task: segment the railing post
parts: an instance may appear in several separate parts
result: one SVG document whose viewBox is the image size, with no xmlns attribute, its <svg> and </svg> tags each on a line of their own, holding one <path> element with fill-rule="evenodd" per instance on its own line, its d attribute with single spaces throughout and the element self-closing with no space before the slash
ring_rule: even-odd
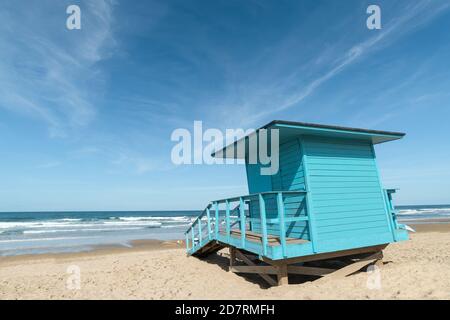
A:
<svg viewBox="0 0 450 320">
<path fill-rule="evenodd" d="M 387 214 L 388 224 L 389 228 L 392 233 L 394 241 L 397 241 L 397 236 L 396 234 L 394 221 L 393 217 L 392 212 L 389 207 L 390 205 L 389 206 L 388 194 L 386 189 L 382 189 L 382 193 L 384 201 L 384 206 Z"/>
<path fill-rule="evenodd" d="M 230 226 L 230 205 L 228 200 L 226 200 L 226 230 L 227 242 L 230 243 L 230 231 L 231 233 Z"/>
<path fill-rule="evenodd" d="M 219 206 L 217 202 L 215 202 L 215 232 L 216 240 L 218 239 L 219 231 Z"/>
<path fill-rule="evenodd" d="M 282 251 L 283 257 L 287 257 L 286 252 L 286 235 L 284 217 L 285 219 L 285 211 L 283 199 L 283 195 L 280 191 L 277 195 L 277 202 L 278 212 L 279 224 L 280 236 L 280 240 L 282 247 Z"/>
<path fill-rule="evenodd" d="M 259 199 L 260 210 L 261 226 L 263 239 L 262 240 L 263 252 L 266 257 L 267 254 L 267 241 L 268 243 L 267 234 L 266 215 L 265 203 L 263 198 L 262 194 L 260 194 L 258 195 Z"/>
<path fill-rule="evenodd" d="M 240 214 L 240 220 L 241 238 L 241 245 L 244 250 L 245 247 L 245 233 L 246 227 L 245 212 L 244 201 L 242 197 L 240 197 L 240 208 L 239 206 Z"/>
<path fill-rule="evenodd" d="M 185 235 L 186 249 L 188 252 L 189 250 L 189 241 L 188 232 L 186 232 Z"/>
<path fill-rule="evenodd" d="M 198 219 L 198 223 L 199 235 L 199 243 L 201 246 L 202 238 L 202 232 L 201 219 L 201 215 Z"/>
<path fill-rule="evenodd" d="M 207 220 L 208 234 L 208 239 L 211 240 L 211 227 L 210 216 L 210 212 L 209 205 L 206 209 L 207 216 Z"/>
<path fill-rule="evenodd" d="M 386 191 L 388 196 L 389 205 L 391 212 L 392 218 L 394 223 L 394 227 L 397 231 L 398 227 L 398 223 L 395 210 L 395 206 L 394 208 L 392 193 Z"/>
</svg>

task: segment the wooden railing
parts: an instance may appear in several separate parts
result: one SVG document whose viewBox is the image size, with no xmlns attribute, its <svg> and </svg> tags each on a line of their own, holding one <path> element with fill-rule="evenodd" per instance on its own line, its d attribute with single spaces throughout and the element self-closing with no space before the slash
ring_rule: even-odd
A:
<svg viewBox="0 0 450 320">
<path fill-rule="evenodd" d="M 298 221 L 308 221 L 308 216 L 309 212 L 305 209 L 306 215 L 300 216 L 286 216 L 286 207 L 283 199 L 293 196 L 297 196 L 303 194 L 306 198 L 307 192 L 303 190 L 299 191 L 280 191 L 266 192 L 231 198 L 212 201 L 205 209 L 192 223 L 185 233 L 186 237 L 186 248 L 189 253 L 193 253 L 211 240 L 218 240 L 220 234 L 225 234 L 225 242 L 230 243 L 232 228 L 237 225 L 240 232 L 240 241 L 239 248 L 246 249 L 246 233 L 251 229 L 250 224 L 255 223 L 260 225 L 262 253 L 266 256 L 268 248 L 268 225 L 274 225 L 278 226 L 280 243 L 282 247 L 283 255 L 286 256 L 286 223 L 290 223 Z M 276 218 L 267 218 L 266 198 L 276 199 Z M 246 213 L 252 204 L 259 209 L 259 217 L 248 217 Z M 237 206 L 231 210 L 231 204 L 237 202 Z M 225 210 L 220 210 L 220 204 L 225 205 Z"/>
<path fill-rule="evenodd" d="M 388 213 L 389 221 L 392 232 L 395 241 L 396 240 L 397 240 L 396 230 L 400 228 L 399 227 L 397 220 L 397 213 L 394 206 L 393 201 L 392 195 L 396 192 L 396 189 L 384 189 L 383 192 L 386 208 Z"/>
</svg>

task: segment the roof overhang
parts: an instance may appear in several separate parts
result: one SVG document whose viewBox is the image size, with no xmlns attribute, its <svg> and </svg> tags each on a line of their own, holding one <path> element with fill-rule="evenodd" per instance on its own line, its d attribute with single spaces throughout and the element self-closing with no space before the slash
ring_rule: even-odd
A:
<svg viewBox="0 0 450 320">
<path fill-rule="evenodd" d="M 274 120 L 250 134 L 219 150 L 213 153 L 212 156 L 218 158 L 243 158 L 235 155 L 230 157 L 226 155 L 231 154 L 251 136 L 256 134 L 262 129 L 279 129 L 279 140 L 281 144 L 292 139 L 293 138 L 304 135 L 354 139 L 369 141 L 374 144 L 377 144 L 400 139 L 405 136 L 405 133 L 356 128 L 338 126 L 307 123 L 278 120 Z"/>
</svg>

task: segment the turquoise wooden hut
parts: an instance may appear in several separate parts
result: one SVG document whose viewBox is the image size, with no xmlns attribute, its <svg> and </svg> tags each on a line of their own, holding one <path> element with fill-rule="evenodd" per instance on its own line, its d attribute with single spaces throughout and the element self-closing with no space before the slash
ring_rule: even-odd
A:
<svg viewBox="0 0 450 320">
<path fill-rule="evenodd" d="M 249 194 L 226 199 L 212 201 L 186 231 L 186 245 L 188 255 L 204 256 L 224 247 L 230 247 L 230 271 L 246 273 L 258 273 L 272 285 L 285 283 L 290 273 L 324 276 L 328 274 L 347 274 L 355 269 L 359 269 L 381 258 L 381 250 L 390 243 L 409 239 L 404 225 L 398 224 L 391 196 L 396 190 L 383 188 L 376 162 L 375 145 L 403 138 L 403 133 L 284 121 L 273 121 L 256 131 L 263 129 L 279 129 L 279 170 L 273 175 L 261 175 L 262 164 L 249 164 L 249 150 L 244 154 Z M 356 262 L 339 271 L 328 268 L 308 267 L 307 264 L 313 261 L 327 260 L 338 257 L 356 257 Z M 248 143 L 248 136 L 216 153 L 216 157 L 237 156 L 237 152 L 227 152 L 240 143 Z M 239 259 L 247 265 L 241 266 L 235 265 Z M 271 274 L 277 275 L 277 281 L 271 278 Z"/>
</svg>

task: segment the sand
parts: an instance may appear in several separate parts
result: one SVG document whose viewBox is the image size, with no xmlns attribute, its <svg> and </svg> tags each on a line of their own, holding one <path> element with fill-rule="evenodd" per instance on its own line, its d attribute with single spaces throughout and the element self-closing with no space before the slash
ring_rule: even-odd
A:
<svg viewBox="0 0 450 320">
<path fill-rule="evenodd" d="M 450 224 L 436 225 L 414 226 L 420 231 L 412 236 L 410 241 L 389 245 L 385 252 L 385 263 L 378 273 L 361 272 L 342 279 L 333 279 L 314 282 L 312 278 L 297 277 L 289 281 L 293 283 L 287 286 L 267 288 L 264 282 L 256 276 L 246 276 L 227 272 L 228 257 L 226 249 L 204 260 L 186 256 L 183 242 L 142 241 L 135 243 L 133 248 L 100 248 L 92 252 L 85 253 L 7 257 L 0 258 L 0 299 L 450 299 Z M 73 276 L 78 267 L 80 271 L 80 287 L 78 290 Z"/>
</svg>

